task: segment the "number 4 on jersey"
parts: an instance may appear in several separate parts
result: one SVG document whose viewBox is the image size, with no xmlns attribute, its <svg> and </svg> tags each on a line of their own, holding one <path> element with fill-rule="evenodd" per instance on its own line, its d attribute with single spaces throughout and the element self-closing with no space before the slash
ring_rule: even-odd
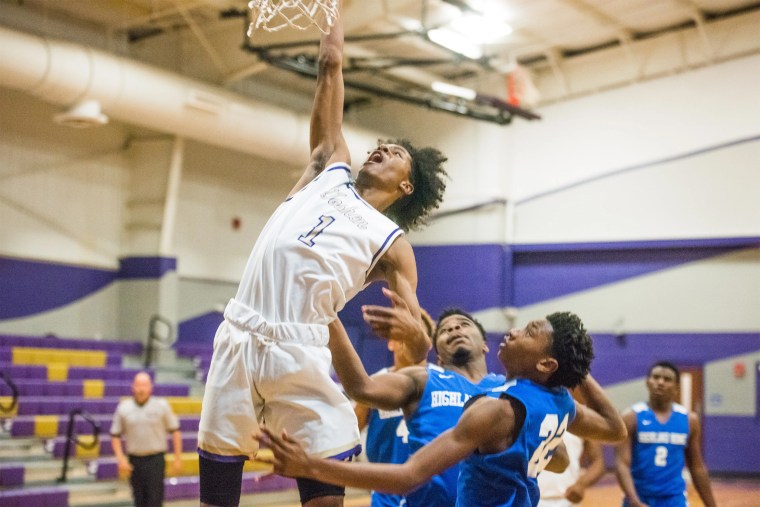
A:
<svg viewBox="0 0 760 507">
<path fill-rule="evenodd" d="M 334 217 L 325 215 L 321 215 L 319 219 L 319 223 L 312 228 L 308 233 L 300 235 L 298 238 L 298 240 L 310 247 L 313 247 L 315 238 L 324 231 L 325 227 L 326 228 L 335 221 Z"/>
</svg>

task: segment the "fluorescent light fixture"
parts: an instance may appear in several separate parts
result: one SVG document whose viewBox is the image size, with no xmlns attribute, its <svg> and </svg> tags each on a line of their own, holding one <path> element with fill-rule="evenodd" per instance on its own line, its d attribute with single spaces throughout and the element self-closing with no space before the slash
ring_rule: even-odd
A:
<svg viewBox="0 0 760 507">
<path fill-rule="evenodd" d="M 507 21 L 515 18 L 515 14 L 503 1 L 497 0 L 468 0 L 467 4 L 473 12 L 481 13 L 485 17 Z"/>
<path fill-rule="evenodd" d="M 483 54 L 481 48 L 469 40 L 464 36 L 451 30 L 444 28 L 429 30 L 427 34 L 430 40 L 439 45 L 472 59 L 477 59 L 481 58 Z"/>
<path fill-rule="evenodd" d="M 416 19 L 408 17 L 402 16 L 391 16 L 391 19 L 400 25 L 404 29 L 410 31 L 420 31 L 423 27 L 420 21 Z"/>
<path fill-rule="evenodd" d="M 506 36 L 512 32 L 512 28 L 507 23 L 495 18 L 472 13 L 468 13 L 453 20 L 449 25 L 452 29 L 461 34 L 465 37 L 481 43 L 486 43 L 498 40 Z"/>
<path fill-rule="evenodd" d="M 474 90 L 442 82 L 436 81 L 431 86 L 433 90 L 439 93 L 455 96 L 468 100 L 474 100 L 478 94 Z"/>
</svg>

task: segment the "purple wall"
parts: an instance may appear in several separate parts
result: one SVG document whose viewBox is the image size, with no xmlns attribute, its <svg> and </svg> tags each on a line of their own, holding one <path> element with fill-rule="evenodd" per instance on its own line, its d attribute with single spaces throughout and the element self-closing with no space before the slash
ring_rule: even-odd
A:
<svg viewBox="0 0 760 507">
<path fill-rule="evenodd" d="M 425 246 L 415 248 L 419 275 L 418 295 L 422 306 L 435 318 L 445 307 L 458 306 L 473 312 L 487 309 L 526 305 L 546 300 L 737 250 L 760 248 L 760 237 L 666 241 L 582 244 L 505 245 L 500 244 Z M 156 278 L 176 269 L 176 259 L 156 257 L 123 259 L 119 272 L 90 268 L 6 258 L 0 258 L 0 319 L 10 319 L 41 312 L 76 301 L 120 278 Z M 706 362 L 743 353 L 760 350 L 760 333 L 668 333 L 630 334 L 620 337 L 600 334 L 595 337 L 597 357 L 592 367 L 595 375 L 604 385 L 641 377 L 653 361 L 665 358 L 685 366 L 703 366 Z M 705 422 L 706 459 L 710 468 L 715 471 L 760 470 L 756 455 L 758 432 L 756 417 L 708 417 Z M 339 314 L 369 372 L 390 364 L 392 358 L 384 341 L 372 336 L 361 319 L 360 305 L 365 304 L 387 304 L 377 285 L 362 292 Z M 180 323 L 179 336 L 182 342 L 211 342 L 222 315 L 212 311 Z M 497 333 L 488 336 L 492 352 L 487 361 L 494 371 L 503 371 L 494 356 L 501 336 Z M 750 445 L 731 444 L 727 435 L 743 435 Z"/>
</svg>

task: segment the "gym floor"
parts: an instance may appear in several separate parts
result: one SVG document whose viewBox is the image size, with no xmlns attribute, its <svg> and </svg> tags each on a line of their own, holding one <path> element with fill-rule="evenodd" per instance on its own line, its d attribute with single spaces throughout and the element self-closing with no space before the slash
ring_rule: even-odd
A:
<svg viewBox="0 0 760 507">
<path fill-rule="evenodd" d="M 711 478 L 714 495 L 719 507 L 760 507 L 760 477 L 753 478 Z M 608 473 L 598 484 L 588 490 L 582 505 L 584 507 L 616 507 L 621 505 L 622 494 L 612 474 Z M 293 490 L 287 492 L 268 494 L 249 495 L 241 499 L 241 507 L 300 507 L 297 491 Z M 370 507 L 369 496 L 366 491 L 349 489 L 343 507 Z M 688 499 L 690 507 L 703 507 L 703 504 L 694 490 L 690 486 Z M 197 507 L 197 500 L 167 503 L 170 507 Z"/>
</svg>

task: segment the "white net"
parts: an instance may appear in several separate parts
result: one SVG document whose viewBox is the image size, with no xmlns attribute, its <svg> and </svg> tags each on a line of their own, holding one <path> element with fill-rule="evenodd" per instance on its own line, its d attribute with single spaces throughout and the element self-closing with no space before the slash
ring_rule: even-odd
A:
<svg viewBox="0 0 760 507">
<path fill-rule="evenodd" d="M 251 0 L 248 5 L 251 10 L 252 16 L 248 31 L 248 35 L 250 38 L 255 30 L 262 29 L 272 32 L 288 27 L 304 30 L 314 25 L 323 33 L 328 33 L 339 14 L 338 0 Z"/>
</svg>

